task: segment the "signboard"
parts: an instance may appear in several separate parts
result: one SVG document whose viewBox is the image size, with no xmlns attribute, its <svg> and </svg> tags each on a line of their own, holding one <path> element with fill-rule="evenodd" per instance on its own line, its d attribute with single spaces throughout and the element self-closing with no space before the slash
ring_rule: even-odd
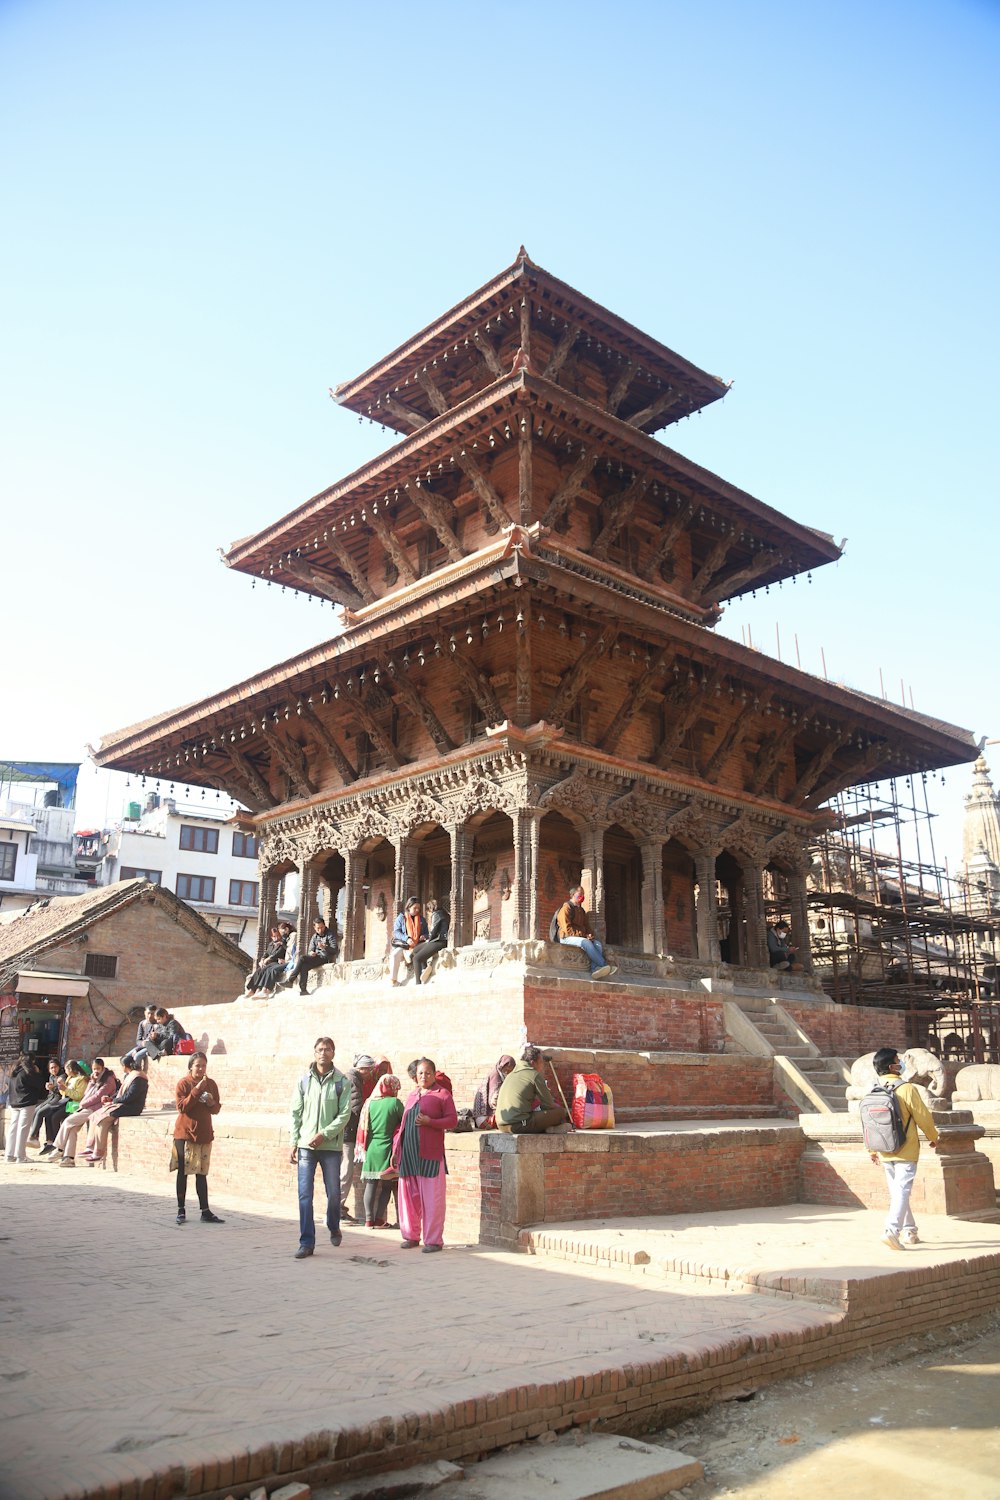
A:
<svg viewBox="0 0 1000 1500">
<path fill-rule="evenodd" d="M 18 1018 L 16 1000 L 14 996 L 0 995 L 0 1060 L 6 1060 L 17 1057 L 22 1049 L 22 1041 Z"/>
</svg>

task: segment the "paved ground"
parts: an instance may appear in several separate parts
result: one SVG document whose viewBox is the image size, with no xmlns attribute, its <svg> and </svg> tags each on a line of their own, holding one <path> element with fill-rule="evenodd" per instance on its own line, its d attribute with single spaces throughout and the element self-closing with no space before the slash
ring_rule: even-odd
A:
<svg viewBox="0 0 1000 1500">
<path fill-rule="evenodd" d="M 152 1185 L 97 1171 L 2 1166 L 0 1172 L 0 1291 L 4 1354 L 0 1360 L 0 1497 L 5 1500 L 44 1500 L 135 1473 L 131 1458 L 158 1469 L 199 1456 L 226 1456 L 279 1433 L 285 1438 L 470 1398 L 528 1380 L 564 1379 L 568 1362 L 585 1372 L 648 1357 L 649 1342 L 701 1347 L 724 1335 L 812 1326 L 838 1315 L 819 1301 L 755 1295 L 745 1284 L 655 1278 L 625 1266 L 552 1260 L 454 1247 L 438 1257 L 400 1251 L 396 1235 L 347 1229 L 340 1251 L 321 1244 L 314 1259 L 295 1263 L 294 1193 L 289 1172 L 289 1213 L 212 1201 L 227 1224 L 175 1226 L 167 1176 Z M 743 1236 L 738 1259 L 776 1266 L 884 1271 L 893 1253 L 879 1247 L 877 1217 L 863 1212 L 800 1208 L 737 1216 L 717 1233 Z M 927 1226 L 926 1262 L 1000 1244 L 1000 1228 L 938 1220 Z M 699 1241 L 696 1220 L 671 1220 L 654 1233 L 686 1237 L 689 1254 L 712 1264 L 709 1229 L 702 1215 Z M 630 1242 L 635 1228 L 624 1222 L 591 1233 Z"/>
</svg>

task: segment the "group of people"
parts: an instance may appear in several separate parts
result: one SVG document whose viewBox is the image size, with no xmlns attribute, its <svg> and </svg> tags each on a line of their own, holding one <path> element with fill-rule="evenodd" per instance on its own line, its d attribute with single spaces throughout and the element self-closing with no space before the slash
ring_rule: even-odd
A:
<svg viewBox="0 0 1000 1500">
<path fill-rule="evenodd" d="M 166 1008 L 148 1005 L 138 1026 L 135 1046 L 124 1056 L 123 1061 L 133 1067 L 144 1071 L 148 1060 L 158 1061 L 162 1056 L 171 1055 L 177 1050 L 180 1042 L 188 1039 L 188 1034 L 179 1021 Z"/>
<path fill-rule="evenodd" d="M 306 995 L 309 972 L 337 961 L 339 954 L 339 941 L 335 926 L 331 929 L 323 918 L 316 918 L 305 954 L 299 957 L 296 934 L 290 922 L 282 920 L 271 927 L 261 963 L 246 979 L 244 994 L 269 998 L 279 991 L 291 988 L 298 982 L 300 995 Z"/>
<path fill-rule="evenodd" d="M 81 1158 L 91 1167 L 105 1159 L 109 1134 L 119 1118 L 142 1114 L 148 1089 L 148 1080 L 135 1063 L 123 1058 L 124 1077 L 120 1081 L 99 1056 L 90 1064 L 82 1060 L 70 1060 L 63 1069 L 57 1059 L 49 1060 L 47 1080 L 30 1054 L 22 1054 L 11 1074 L 8 1096 L 9 1121 L 6 1136 L 6 1161 L 16 1164 L 26 1164 L 28 1141 L 38 1142 L 43 1128 L 46 1138 L 38 1159 L 66 1167 L 75 1167 L 79 1137 L 86 1132 Z"/>
</svg>

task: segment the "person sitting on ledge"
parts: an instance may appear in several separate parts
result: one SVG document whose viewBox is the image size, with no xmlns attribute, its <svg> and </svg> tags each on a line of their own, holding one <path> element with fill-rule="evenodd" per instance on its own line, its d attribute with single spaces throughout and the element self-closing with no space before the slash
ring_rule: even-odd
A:
<svg viewBox="0 0 1000 1500">
<path fill-rule="evenodd" d="M 414 979 L 416 984 L 427 983 L 432 977 L 435 965 L 433 961 L 436 955 L 447 946 L 450 918 L 449 913 L 433 897 L 427 904 L 429 936 L 427 940 L 418 944 L 411 954 Z"/>
<path fill-rule="evenodd" d="M 396 987 L 401 983 L 400 972 L 404 964 L 410 966 L 413 961 L 413 951 L 420 945 L 427 942 L 429 937 L 427 925 L 422 915 L 419 901 L 412 896 L 407 899 L 403 910 L 395 918 L 391 942 L 390 971 L 391 984 Z"/>
<path fill-rule="evenodd" d="M 522 1052 L 521 1059 L 506 1076 L 499 1090 L 496 1103 L 496 1127 L 503 1133 L 542 1133 L 564 1124 L 568 1118 L 565 1108 L 556 1105 L 542 1075 L 546 1064 L 552 1059 L 537 1047 L 529 1045 Z"/>
<path fill-rule="evenodd" d="M 310 939 L 307 951 L 291 968 L 277 987 L 283 989 L 291 987 L 297 980 L 299 983 L 300 995 L 305 996 L 309 971 L 336 962 L 339 954 L 339 943 L 335 927 L 332 931 L 323 919 L 318 917 L 313 922 L 313 933 Z"/>
<path fill-rule="evenodd" d="M 570 890 L 568 898 L 556 915 L 560 943 L 580 948 L 588 959 L 591 979 L 602 979 L 610 977 L 619 971 L 617 966 L 607 962 L 601 942 L 593 935 L 588 916 L 583 905 L 585 894 L 583 886 L 576 886 Z"/>
<path fill-rule="evenodd" d="M 476 1127 L 482 1129 L 495 1129 L 495 1110 L 500 1089 L 505 1079 L 515 1066 L 515 1062 L 512 1056 L 504 1054 L 481 1082 L 475 1096 L 472 1108 L 472 1112 Z"/>
<path fill-rule="evenodd" d="M 789 928 L 787 923 L 782 920 L 767 928 L 767 944 L 770 967 L 779 971 L 802 972 L 802 965 L 794 960 L 799 949 L 789 943 Z"/>
<path fill-rule="evenodd" d="M 272 989 L 279 976 L 285 960 L 287 943 L 290 929 L 287 923 L 280 923 L 272 926 L 269 930 L 269 940 L 262 956 L 260 964 L 246 977 L 244 995 L 252 995 L 265 988 Z M 269 975 L 268 970 L 274 966 L 274 973 Z M 269 977 L 272 984 L 266 984 Z"/>
<path fill-rule="evenodd" d="M 122 1058 L 125 1075 L 116 1093 L 110 1102 L 92 1115 L 88 1131 L 87 1148 L 81 1154 L 81 1159 L 91 1166 L 104 1159 L 108 1135 L 112 1127 L 120 1118 L 141 1115 L 145 1104 L 149 1086 L 147 1077 L 125 1058 Z"/>
</svg>

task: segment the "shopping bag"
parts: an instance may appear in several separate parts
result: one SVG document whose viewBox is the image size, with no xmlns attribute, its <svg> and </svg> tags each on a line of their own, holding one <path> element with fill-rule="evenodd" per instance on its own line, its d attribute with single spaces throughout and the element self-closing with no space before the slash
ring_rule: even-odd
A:
<svg viewBox="0 0 1000 1500">
<path fill-rule="evenodd" d="M 615 1125 L 613 1095 L 610 1088 L 598 1074 L 573 1074 L 573 1100 L 571 1108 L 572 1124 L 578 1129 L 613 1129 Z"/>
</svg>

